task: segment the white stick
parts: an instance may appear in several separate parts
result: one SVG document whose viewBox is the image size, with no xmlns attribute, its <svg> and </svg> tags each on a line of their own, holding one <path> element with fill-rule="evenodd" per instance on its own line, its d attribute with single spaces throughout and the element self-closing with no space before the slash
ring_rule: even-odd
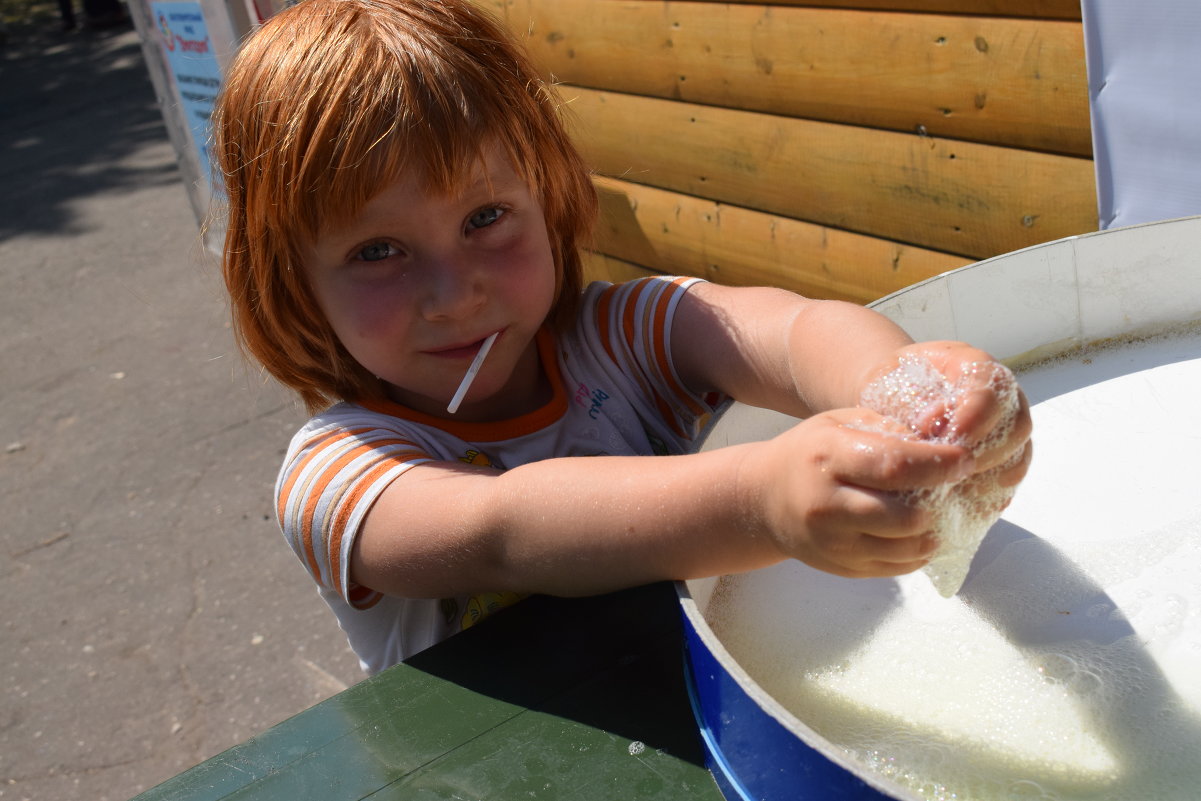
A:
<svg viewBox="0 0 1201 801">
<path fill-rule="evenodd" d="M 447 412 L 451 414 L 456 413 L 460 405 L 484 361 L 500 331 L 493 333 L 485 339 L 479 351 L 469 367 L 461 383 L 447 408 Z"/>
</svg>

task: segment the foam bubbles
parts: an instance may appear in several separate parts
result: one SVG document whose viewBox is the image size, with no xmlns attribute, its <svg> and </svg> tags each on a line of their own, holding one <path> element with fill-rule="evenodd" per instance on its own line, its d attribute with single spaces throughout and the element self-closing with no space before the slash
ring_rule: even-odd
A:
<svg viewBox="0 0 1201 801">
<path fill-rule="evenodd" d="M 1070 564 L 1053 567 L 1050 548 L 1034 537 L 1014 541 L 986 563 L 969 591 L 948 603 L 926 580 L 838 579 L 795 561 L 720 580 L 705 617 L 736 662 L 783 707 L 869 772 L 905 790 L 899 797 L 943 801 L 1196 801 L 1201 777 L 1201 686 L 1201 642 L 1194 635 L 1199 616 L 1175 626 L 1181 603 L 1169 588 L 1143 600 L 1145 610 L 1129 620 L 1119 613 L 1147 588 L 1194 580 L 1196 560 L 1187 544 L 1165 558 L 1140 585 L 1114 585 L 1107 595 L 1088 575 L 1069 572 Z M 1201 519 L 1139 536 L 1145 541 L 1184 529 L 1201 544 Z M 1127 561 L 1125 549 L 1111 547 L 1111 558 Z"/>
<path fill-rule="evenodd" d="M 999 445 L 1011 433 L 1019 408 L 1018 385 L 1012 372 L 998 362 L 971 363 L 954 382 L 947 378 L 925 357 L 906 355 L 901 358 L 897 368 L 873 382 L 864 390 L 859 403 L 908 428 L 914 436 L 934 441 L 971 447 L 976 455 Z M 907 501 L 930 511 L 939 546 L 924 570 L 943 597 L 956 595 L 967 575 L 972 559 L 989 528 L 995 523 L 1013 494 L 1013 488 L 1001 487 L 996 478 L 1010 463 L 960 481 L 904 494 Z M 960 419 L 966 395 L 981 386 L 981 377 L 1000 402 L 1001 417 L 988 436 L 974 444 L 968 442 Z M 1021 458 L 1021 452 L 1014 455 L 1014 461 Z"/>
<path fill-rule="evenodd" d="M 1006 797 L 1007 801 L 1046 801 L 1057 798 L 1057 795 L 1049 791 L 1036 782 L 1028 780 L 1019 780 L 1011 783 L 1007 788 Z"/>
<path fill-rule="evenodd" d="M 927 578 L 841 579 L 792 560 L 753 573 L 723 578 L 705 605 L 706 619 L 732 658 L 784 710 L 806 727 L 804 739 L 845 753 L 854 770 L 880 779 L 897 798 L 944 801 L 1198 801 L 1201 776 L 1201 596 L 1196 574 L 1201 558 L 1201 505 L 1196 490 L 1196 455 L 1201 449 L 1195 410 L 1201 367 L 1201 338 L 1166 343 L 1157 351 L 1095 350 L 1074 359 L 1079 377 L 1044 381 L 1021 374 L 1040 436 L 1038 458 L 1025 487 L 993 534 L 968 586 L 948 602 Z M 925 380 L 928 366 L 916 365 L 916 379 Z"/>
</svg>

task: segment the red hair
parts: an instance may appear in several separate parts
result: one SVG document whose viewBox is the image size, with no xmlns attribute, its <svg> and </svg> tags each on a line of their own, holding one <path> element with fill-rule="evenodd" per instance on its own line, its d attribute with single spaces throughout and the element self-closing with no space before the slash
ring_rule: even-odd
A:
<svg viewBox="0 0 1201 801">
<path fill-rule="evenodd" d="M 338 400 L 380 399 L 382 384 L 351 358 L 332 331 L 300 268 L 300 252 L 326 228 L 354 216 L 366 202 L 405 170 L 418 170 L 432 190 L 453 191 L 467 180 L 489 146 L 499 145 L 542 204 L 557 272 L 557 294 L 550 321 L 561 328 L 573 317 L 582 285 L 580 252 L 596 218 L 597 200 L 588 169 L 569 140 L 559 116 L 559 103 L 518 45 L 497 21 L 467 0 L 304 0 L 267 21 L 243 46 L 229 72 L 213 117 L 214 154 L 228 202 L 223 267 L 238 342 L 277 379 L 297 392 L 311 412 Z"/>
</svg>

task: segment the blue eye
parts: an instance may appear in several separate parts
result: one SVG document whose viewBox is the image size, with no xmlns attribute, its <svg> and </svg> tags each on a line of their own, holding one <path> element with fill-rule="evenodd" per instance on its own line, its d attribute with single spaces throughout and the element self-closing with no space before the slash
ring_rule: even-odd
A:
<svg viewBox="0 0 1201 801">
<path fill-rule="evenodd" d="M 399 251 L 387 242 L 375 242 L 364 247 L 355 255 L 359 260 L 367 262 L 379 261 L 387 258 L 399 252 Z"/>
<path fill-rule="evenodd" d="M 492 225 L 505 213 L 503 209 L 496 207 L 489 207 L 476 212 L 469 218 L 468 223 L 469 227 L 476 229 L 483 228 Z"/>
</svg>

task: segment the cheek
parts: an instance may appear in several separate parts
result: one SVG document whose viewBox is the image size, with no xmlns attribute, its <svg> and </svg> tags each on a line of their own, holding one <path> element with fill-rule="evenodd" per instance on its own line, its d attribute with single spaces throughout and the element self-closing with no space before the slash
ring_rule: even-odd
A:
<svg viewBox="0 0 1201 801">
<path fill-rule="evenodd" d="M 376 291 L 355 292 L 349 307 L 352 316 L 348 322 L 353 328 L 355 334 L 362 337 L 372 337 L 385 333 L 396 323 L 399 306 L 389 293 Z"/>
<path fill-rule="evenodd" d="M 387 337 L 403 325 L 402 306 L 395 293 L 379 287 L 356 287 L 350 286 L 327 293 L 320 300 L 333 330 L 344 346 L 354 354 L 363 346 Z"/>
<path fill-rule="evenodd" d="M 511 259 L 511 275 L 515 276 L 512 282 L 515 297 L 522 299 L 532 309 L 536 307 L 548 310 L 553 301 L 555 289 L 557 282 L 555 265 L 548 240 L 543 232 L 540 236 L 531 238 Z"/>
</svg>

